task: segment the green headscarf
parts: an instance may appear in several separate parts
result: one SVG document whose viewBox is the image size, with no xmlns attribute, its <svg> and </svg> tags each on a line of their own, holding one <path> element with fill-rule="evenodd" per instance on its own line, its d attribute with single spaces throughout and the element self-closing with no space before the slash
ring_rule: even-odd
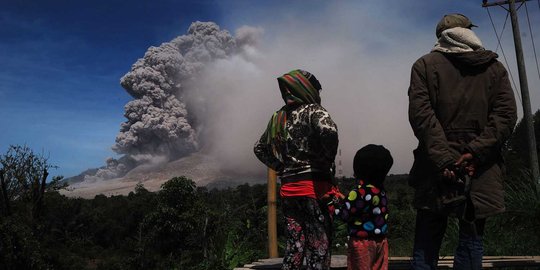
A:
<svg viewBox="0 0 540 270">
<path fill-rule="evenodd" d="M 296 69 L 278 78 L 277 78 L 282 97 L 286 104 L 279 110 L 274 113 L 268 124 L 266 132 L 267 136 L 267 143 L 271 145 L 273 155 L 278 159 L 283 162 L 282 153 L 286 150 L 287 128 L 286 130 L 287 113 L 290 109 L 302 104 L 320 104 L 321 101 L 319 93 L 321 89 L 321 85 L 314 75 L 304 70 Z"/>
</svg>

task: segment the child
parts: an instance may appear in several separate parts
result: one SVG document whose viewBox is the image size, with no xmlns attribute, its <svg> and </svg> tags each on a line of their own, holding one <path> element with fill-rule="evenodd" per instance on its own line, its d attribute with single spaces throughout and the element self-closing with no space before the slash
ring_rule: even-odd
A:
<svg viewBox="0 0 540 270">
<path fill-rule="evenodd" d="M 349 270 L 366 269 L 388 269 L 388 245 L 386 236 L 388 228 L 388 203 L 383 183 L 385 178 L 393 163 L 393 159 L 389 151 L 382 146 L 370 144 L 357 151 L 353 161 L 354 175 L 358 184 L 347 196 L 336 213 L 348 224 L 348 233 L 349 237 L 348 246 L 348 253 L 347 257 Z"/>
</svg>

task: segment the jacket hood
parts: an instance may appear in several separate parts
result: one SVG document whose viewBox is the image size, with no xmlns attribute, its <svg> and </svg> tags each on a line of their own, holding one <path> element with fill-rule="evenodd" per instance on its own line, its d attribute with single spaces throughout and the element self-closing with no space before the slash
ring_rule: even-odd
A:
<svg viewBox="0 0 540 270">
<path fill-rule="evenodd" d="M 445 56 L 452 60 L 460 63 L 467 66 L 473 66 L 473 67 L 486 65 L 492 62 L 498 58 L 498 56 L 495 52 L 488 50 L 477 50 L 477 51 L 458 53 L 444 53 Z"/>
</svg>

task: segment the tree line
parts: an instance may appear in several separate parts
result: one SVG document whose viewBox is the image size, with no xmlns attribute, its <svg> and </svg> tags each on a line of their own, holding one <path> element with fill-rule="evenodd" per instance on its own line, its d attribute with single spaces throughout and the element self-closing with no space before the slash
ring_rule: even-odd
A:
<svg viewBox="0 0 540 270">
<path fill-rule="evenodd" d="M 175 177 L 164 183 L 158 192 L 150 192 L 140 183 L 126 196 L 111 196 L 97 195 L 92 199 L 68 198 L 57 191 L 64 187 L 61 176 L 48 179 L 50 169 L 54 168 L 43 155 L 36 154 L 27 146 L 11 146 L 0 158 L 0 269 L 191 269 L 195 270 L 216 269 L 231 269 L 267 256 L 267 188 L 265 184 L 250 185 L 246 184 L 224 189 L 209 189 L 205 187 L 197 187 L 193 181 L 183 176 Z M 503 151 L 507 166 L 507 179 L 505 183 L 507 211 L 488 220 L 484 241 L 486 255 L 540 255 L 540 236 L 535 232 L 540 231 L 540 202 L 535 184 L 525 168 L 526 160 L 523 127 L 520 123 Z M 407 175 L 390 175 L 386 182 L 390 213 L 389 243 L 391 256 L 410 256 L 412 249 L 415 213 L 411 203 L 413 196 L 412 189 L 407 186 Z M 336 220 L 333 247 L 334 254 L 345 254 L 346 225 Z M 442 247 L 441 254 L 451 255 L 457 240 L 457 222 L 452 220 Z M 278 199 L 278 234 L 280 255 L 284 244 L 284 225 Z M 348 191 L 354 184 L 354 179 L 342 178 L 339 182 L 341 191 Z M 540 112 L 534 115 L 536 134 L 540 133 Z"/>
</svg>

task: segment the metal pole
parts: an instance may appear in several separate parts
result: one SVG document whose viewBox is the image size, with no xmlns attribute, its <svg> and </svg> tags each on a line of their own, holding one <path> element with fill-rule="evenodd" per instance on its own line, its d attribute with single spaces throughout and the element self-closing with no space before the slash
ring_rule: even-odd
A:
<svg viewBox="0 0 540 270">
<path fill-rule="evenodd" d="M 533 122 L 531 108 L 528 85 L 521 40 L 518 19 L 516 13 L 515 0 L 509 0 L 509 10 L 511 18 L 515 47 L 519 78 L 522 98 L 523 114 L 524 112 L 523 120 L 526 127 L 529 150 L 529 164 L 534 181 L 540 185 L 540 171 L 539 169 L 535 135 Z"/>
<path fill-rule="evenodd" d="M 277 233 L 277 219 L 276 208 L 277 202 L 276 198 L 277 198 L 276 194 L 277 180 L 276 172 L 269 168 L 268 169 L 268 185 L 267 183 L 268 188 L 267 192 L 268 210 L 268 230 L 269 254 L 269 258 L 278 258 Z"/>
</svg>

